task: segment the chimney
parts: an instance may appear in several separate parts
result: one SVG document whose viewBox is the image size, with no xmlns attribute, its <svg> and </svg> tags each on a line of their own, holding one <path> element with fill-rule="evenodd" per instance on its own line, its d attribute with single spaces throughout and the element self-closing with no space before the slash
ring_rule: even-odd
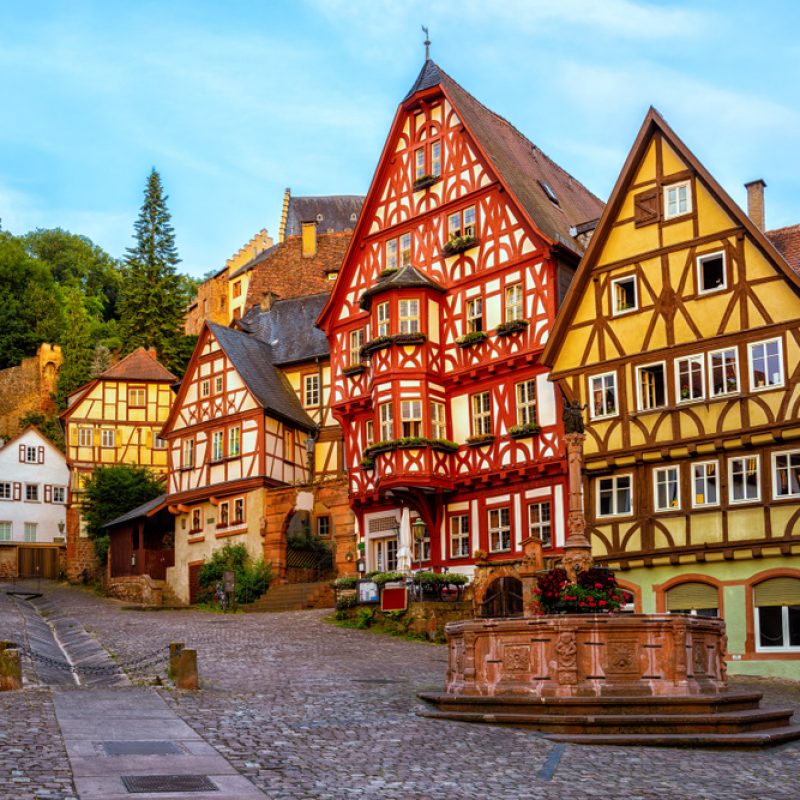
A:
<svg viewBox="0 0 800 800">
<path fill-rule="evenodd" d="M 302 253 L 303 257 L 310 257 L 315 256 L 317 251 L 316 230 L 316 221 L 302 222 Z"/>
<path fill-rule="evenodd" d="M 260 307 L 262 311 L 269 311 L 273 305 L 274 301 L 278 299 L 278 296 L 272 292 L 268 290 L 262 296 L 260 303 Z"/>
<path fill-rule="evenodd" d="M 751 220 L 762 232 L 765 228 L 764 190 L 767 184 L 761 179 L 744 184 L 747 191 L 747 213 Z"/>
</svg>

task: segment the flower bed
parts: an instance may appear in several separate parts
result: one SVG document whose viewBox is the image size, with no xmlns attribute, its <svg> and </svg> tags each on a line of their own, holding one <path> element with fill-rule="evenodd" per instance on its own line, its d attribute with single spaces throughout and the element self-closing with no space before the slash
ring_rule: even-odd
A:
<svg viewBox="0 0 800 800">
<path fill-rule="evenodd" d="M 533 590 L 537 597 L 533 611 L 538 614 L 567 613 L 606 613 L 618 610 L 624 602 L 624 592 L 618 588 L 613 571 L 600 567 L 592 567 L 578 575 L 576 583 L 569 583 L 564 568 L 556 568 L 540 574 L 537 579 L 537 587 Z"/>
</svg>

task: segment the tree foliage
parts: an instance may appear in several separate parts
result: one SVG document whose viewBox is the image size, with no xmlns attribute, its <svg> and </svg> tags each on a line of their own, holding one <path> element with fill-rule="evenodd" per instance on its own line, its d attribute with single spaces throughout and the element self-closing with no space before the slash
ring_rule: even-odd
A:
<svg viewBox="0 0 800 800">
<path fill-rule="evenodd" d="M 46 415 L 38 411 L 31 411 L 23 415 L 19 420 L 19 426 L 22 431 L 33 425 L 60 450 L 64 452 L 66 451 L 63 431 L 56 415 Z"/>
<path fill-rule="evenodd" d="M 90 322 L 79 289 L 72 287 L 64 291 L 64 304 L 65 332 L 61 341 L 63 362 L 58 375 L 55 398 L 58 409 L 66 409 L 68 396 L 90 379 L 94 350 L 91 340 Z"/>
<path fill-rule="evenodd" d="M 103 526 L 117 517 L 156 497 L 164 492 L 164 485 L 161 479 L 146 468 L 130 465 L 112 465 L 97 467 L 86 483 L 81 508 L 81 512 L 86 522 L 86 532 L 93 541 L 96 553 L 101 563 L 105 563 L 109 544 L 109 534 Z"/>
<path fill-rule="evenodd" d="M 188 299 L 185 279 L 174 269 L 179 262 L 172 225 L 160 177 L 156 170 L 152 168 L 144 194 L 144 201 L 135 225 L 135 246 L 126 251 L 120 299 L 120 331 L 126 352 L 141 346 L 156 348 L 160 360 L 169 368 L 179 368 L 181 356 L 182 325 Z"/>
<path fill-rule="evenodd" d="M 268 589 L 272 579 L 271 564 L 265 562 L 263 558 L 253 561 L 243 544 L 232 545 L 228 543 L 222 549 L 215 550 L 208 562 L 201 567 L 198 578 L 201 589 L 201 600 L 205 602 L 215 601 L 215 585 L 223 580 L 225 571 L 234 572 L 235 588 L 235 599 L 237 603 L 249 603 L 261 596 Z"/>
</svg>

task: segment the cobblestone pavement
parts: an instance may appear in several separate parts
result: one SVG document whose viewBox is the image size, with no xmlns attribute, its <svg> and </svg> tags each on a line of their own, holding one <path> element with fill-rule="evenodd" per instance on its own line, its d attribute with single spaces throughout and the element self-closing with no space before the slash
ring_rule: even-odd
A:
<svg viewBox="0 0 800 800">
<path fill-rule="evenodd" d="M 800 742 L 765 751 L 721 751 L 555 745 L 527 730 L 429 720 L 415 716 L 417 691 L 442 687 L 447 651 L 442 647 L 338 628 L 324 621 L 325 611 L 273 614 L 225 615 L 188 611 L 134 612 L 82 590 L 48 587 L 47 598 L 67 615 L 79 620 L 123 664 L 174 640 L 196 648 L 203 689 L 195 693 L 159 690 L 170 707 L 270 798 L 449 800 L 505 798 L 652 800 L 798 800 L 800 796 Z M 4 741 L 0 761 L 0 798 L 68 797 L 56 779 L 42 782 L 65 764 L 46 690 L 30 689 L 2 699 L 2 730 L 11 741 L 22 735 L 30 748 L 9 758 Z M 763 690 L 766 705 L 790 705 L 800 711 L 800 682 L 737 680 L 734 685 Z M 19 794 L 6 790 L 12 767 L 53 794 Z M 33 710 L 51 751 L 37 760 L 36 740 L 17 719 Z M 0 605 L 0 637 L 13 639 L 9 624 Z"/>
</svg>

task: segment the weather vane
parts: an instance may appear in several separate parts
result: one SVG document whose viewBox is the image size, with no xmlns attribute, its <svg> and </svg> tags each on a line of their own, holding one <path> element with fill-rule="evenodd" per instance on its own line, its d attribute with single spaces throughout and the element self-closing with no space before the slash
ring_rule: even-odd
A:
<svg viewBox="0 0 800 800">
<path fill-rule="evenodd" d="M 426 34 L 426 39 L 424 43 L 425 47 L 425 53 L 426 61 L 429 60 L 430 45 L 431 43 L 429 37 L 429 30 L 427 26 L 422 26 L 422 31 Z"/>
</svg>

